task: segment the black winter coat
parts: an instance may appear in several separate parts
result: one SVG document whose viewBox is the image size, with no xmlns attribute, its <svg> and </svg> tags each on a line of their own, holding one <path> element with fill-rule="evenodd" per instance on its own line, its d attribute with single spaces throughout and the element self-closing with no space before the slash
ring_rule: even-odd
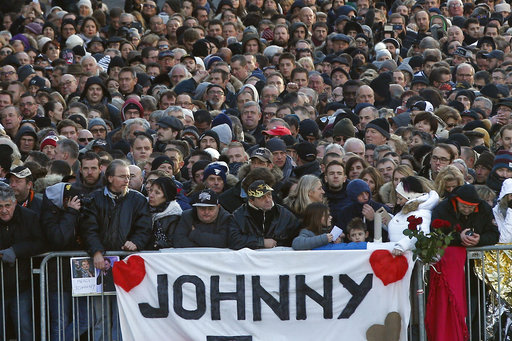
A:
<svg viewBox="0 0 512 341">
<path fill-rule="evenodd" d="M 39 220 L 37 214 L 29 209 L 16 205 L 13 217 L 9 222 L 0 221 L 0 250 L 8 249 L 12 247 L 18 261 L 18 268 L 19 290 L 22 292 L 30 288 L 31 280 L 30 257 L 41 253 L 44 249 L 44 237 L 39 224 Z M 16 280 L 17 276 L 16 271 L 16 266 L 3 263 L 3 274 L 4 288 L 6 297 L 11 297 L 16 294 Z"/>
<path fill-rule="evenodd" d="M 290 247 L 293 240 L 299 233 L 299 222 L 292 212 L 280 205 L 275 204 L 270 212 L 260 213 L 268 228 L 264 228 L 261 223 L 256 222 L 255 213 L 256 209 L 250 208 L 248 202 L 236 210 L 233 214 L 233 219 L 230 225 L 229 232 L 229 246 L 233 249 L 241 249 L 245 247 L 256 249 L 264 247 L 264 239 L 270 238 L 277 241 L 277 246 L 286 246 Z"/>
<path fill-rule="evenodd" d="M 150 241 L 146 248 L 149 250 L 157 250 L 163 248 L 170 248 L 174 246 L 174 235 L 183 210 L 176 201 L 172 201 L 163 212 L 153 214 L 152 233 Z"/>
<path fill-rule="evenodd" d="M 495 245 L 499 240 L 499 232 L 497 227 L 493 222 L 494 218 L 491 207 L 485 202 L 482 200 L 478 206 L 478 210 L 467 216 L 462 215 L 456 211 L 456 207 L 455 198 L 446 198 L 437 206 L 433 209 L 431 219 L 432 223 L 436 219 L 448 220 L 453 225 L 460 224 L 463 231 L 466 227 L 480 235 L 479 243 L 475 246 Z M 450 244 L 452 246 L 461 246 L 461 239 L 459 233 L 455 233 L 454 238 Z"/>
<path fill-rule="evenodd" d="M 228 228 L 232 220 L 232 215 L 220 206 L 217 218 L 214 222 L 207 224 L 203 223 L 197 218 L 196 209 L 185 210 L 176 229 L 176 232 L 174 237 L 175 243 L 175 247 L 179 248 L 186 247 L 205 247 L 228 248 Z M 192 226 L 194 226 L 194 230 L 192 230 Z"/>
<path fill-rule="evenodd" d="M 128 191 L 125 196 L 114 201 L 111 197 L 107 196 L 104 192 L 105 188 L 96 191 L 91 194 L 91 202 L 84 208 L 84 217 L 80 223 L 80 231 L 81 237 L 85 244 L 88 252 L 92 257 L 96 252 L 115 251 L 121 250 L 126 241 L 131 241 L 137 246 L 137 250 L 143 250 L 149 241 L 151 236 L 151 218 L 148 203 L 145 197 L 137 191 Z M 117 233 L 117 237 L 113 236 Z"/>
</svg>

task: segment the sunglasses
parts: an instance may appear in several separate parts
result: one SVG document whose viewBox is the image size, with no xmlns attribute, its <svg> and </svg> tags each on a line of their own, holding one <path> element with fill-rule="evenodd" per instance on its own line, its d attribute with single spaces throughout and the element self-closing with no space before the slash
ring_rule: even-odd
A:
<svg viewBox="0 0 512 341">
<path fill-rule="evenodd" d="M 78 138 L 78 141 L 81 142 L 91 142 L 95 139 L 92 137 L 88 138 Z"/>
<path fill-rule="evenodd" d="M 151 4 L 143 4 L 143 7 L 148 8 L 156 8 L 156 6 Z"/>
</svg>

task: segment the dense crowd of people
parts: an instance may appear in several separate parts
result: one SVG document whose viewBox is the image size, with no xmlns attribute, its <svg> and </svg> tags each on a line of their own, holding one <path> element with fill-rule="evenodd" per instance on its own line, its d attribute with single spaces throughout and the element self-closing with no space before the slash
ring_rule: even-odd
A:
<svg viewBox="0 0 512 341">
<path fill-rule="evenodd" d="M 21 300 L 5 299 L 5 314 L 30 316 L 28 257 L 44 251 L 88 250 L 98 270 L 106 267 L 105 252 L 155 250 L 174 247 L 267 248 L 286 245 L 303 251 L 344 242 L 373 241 L 375 212 L 383 218 L 383 240 L 393 242 L 395 257 L 413 249 L 414 241 L 403 234 L 411 219 L 420 219 L 417 228 L 427 233 L 436 217 L 462 227 L 450 245 L 469 247 L 512 242 L 512 133 L 512 100 L 511 5 L 504 1 L 420 0 L 387 1 L 253 0 L 125 0 L 124 7 L 109 8 L 98 0 L 57 0 L 28 2 L 3 2 L 0 24 L 0 239 L 0 254 L 8 272 L 17 260 L 20 265 Z M 72 323 L 70 301 L 59 318 L 56 288 L 50 287 L 51 340 L 56 340 L 74 326 L 81 334 L 86 329 Z M 28 340 L 33 333 L 29 318 L 20 320 L 20 338 Z M 95 340 L 100 340 L 103 317 L 95 318 Z M 14 274 L 6 283 L 6 292 L 15 293 Z M 332 225 L 344 231 L 339 237 L 331 235 Z M 58 272 L 50 266 L 50 281 Z"/>
</svg>

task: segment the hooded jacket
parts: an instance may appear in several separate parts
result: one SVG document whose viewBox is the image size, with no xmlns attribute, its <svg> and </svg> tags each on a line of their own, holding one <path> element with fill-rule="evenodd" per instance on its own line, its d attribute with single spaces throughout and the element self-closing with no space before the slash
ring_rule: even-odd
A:
<svg viewBox="0 0 512 341">
<path fill-rule="evenodd" d="M 508 205 L 505 204 L 504 200 L 502 204 L 502 199 L 507 195 L 512 193 L 512 179 L 506 179 L 503 183 L 500 194 L 499 195 L 497 204 L 493 207 L 493 214 L 500 233 L 499 243 L 512 243 L 512 208 Z"/>
<path fill-rule="evenodd" d="M 54 251 L 60 251 L 81 250 L 78 235 L 78 225 L 79 211 L 69 207 L 64 207 L 63 198 L 65 186 L 69 184 L 61 182 L 46 188 L 43 198 L 41 217 L 42 226 L 45 232 L 50 249 Z"/>
<path fill-rule="evenodd" d="M 173 247 L 174 234 L 183 211 L 177 201 L 173 199 L 169 204 L 164 211 L 152 214 L 152 230 L 153 232 L 150 241 L 147 246 L 147 249 L 154 250 Z"/>
<path fill-rule="evenodd" d="M 88 88 L 92 85 L 98 85 L 102 88 L 103 92 L 103 97 L 101 101 L 101 104 L 107 107 L 109 114 L 110 120 L 115 127 L 119 127 L 121 124 L 121 120 L 119 110 L 115 106 L 110 103 L 110 95 L 105 85 L 100 77 L 95 76 L 88 78 L 81 95 L 79 101 L 85 104 L 90 108 L 92 105 L 87 98 L 87 94 Z"/>
<path fill-rule="evenodd" d="M 364 204 L 358 202 L 357 196 L 364 192 L 369 193 L 369 199 L 367 203 L 369 205 L 376 211 L 382 207 L 389 213 L 391 213 L 390 209 L 386 206 L 380 203 L 373 201 L 371 197 L 371 191 L 367 183 L 360 179 L 353 179 L 347 186 L 347 194 L 349 203 L 342 208 L 335 211 L 336 217 L 336 221 L 339 225 L 338 226 L 344 230 L 345 235 L 348 235 L 347 226 L 352 219 L 358 217 L 363 219 L 366 223 L 367 229 L 369 233 L 369 240 L 372 241 L 374 234 L 374 226 L 373 221 L 366 220 L 363 215 L 362 211 Z M 382 233 L 383 241 L 387 240 L 387 233 L 383 228 Z"/>
<path fill-rule="evenodd" d="M 129 98 L 131 99 L 126 100 L 122 107 L 121 112 L 121 119 L 123 123 L 126 120 L 125 116 L 125 112 L 126 108 L 129 104 L 133 104 L 137 106 L 139 110 L 139 117 L 143 117 L 144 113 L 144 110 L 140 102 L 133 98 Z"/>
<path fill-rule="evenodd" d="M 425 234 L 430 232 L 431 217 L 432 211 L 439 201 L 439 196 L 436 191 L 431 191 L 418 198 L 407 201 L 402 210 L 392 218 L 388 224 L 388 232 L 390 241 L 395 243 L 394 248 L 403 252 L 414 249 L 414 246 L 417 240 L 416 238 L 411 239 L 402 232 L 408 228 L 408 218 L 413 216 L 422 219 L 422 223 L 416 229 L 423 231 Z M 417 202 L 421 202 L 416 210 L 407 213 L 403 213 L 405 208 Z"/>
</svg>

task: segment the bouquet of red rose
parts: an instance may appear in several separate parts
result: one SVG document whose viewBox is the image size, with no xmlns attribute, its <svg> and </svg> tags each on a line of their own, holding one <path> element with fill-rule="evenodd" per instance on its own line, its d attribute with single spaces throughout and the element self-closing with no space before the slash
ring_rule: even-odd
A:
<svg viewBox="0 0 512 341">
<path fill-rule="evenodd" d="M 448 220 L 436 219 L 431 223 L 431 232 L 425 234 L 422 230 L 418 230 L 418 226 L 423 222 L 421 217 L 410 216 L 407 220 L 409 221 L 408 229 L 402 232 L 411 239 L 416 238 L 417 239 L 413 253 L 415 257 L 420 259 L 423 263 L 427 264 L 436 263 L 443 255 L 446 248 L 454 238 L 454 234 L 461 232 L 461 227 L 459 224 L 453 225 Z"/>
</svg>

